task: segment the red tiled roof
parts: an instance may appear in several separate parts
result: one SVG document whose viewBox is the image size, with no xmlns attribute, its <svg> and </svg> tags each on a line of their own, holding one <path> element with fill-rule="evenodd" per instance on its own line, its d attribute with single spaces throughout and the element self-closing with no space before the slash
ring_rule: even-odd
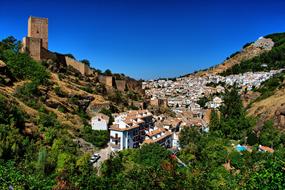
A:
<svg viewBox="0 0 285 190">
<path fill-rule="evenodd" d="M 139 125 L 134 125 L 130 127 L 123 128 L 119 128 L 119 125 L 117 124 L 113 125 L 111 125 L 110 128 L 110 130 L 119 131 L 128 131 L 139 127 Z"/>
<path fill-rule="evenodd" d="M 172 136 L 172 132 L 168 131 L 166 131 L 164 135 L 156 139 L 152 140 L 153 139 L 148 139 L 144 140 L 143 144 L 144 143 L 148 144 L 152 143 L 155 143 L 161 141 L 161 140 L 166 138 L 170 136 L 171 134 Z"/>
<path fill-rule="evenodd" d="M 267 152 L 273 153 L 274 151 L 275 150 L 269 147 L 260 145 L 259 148 L 260 149 Z"/>
</svg>

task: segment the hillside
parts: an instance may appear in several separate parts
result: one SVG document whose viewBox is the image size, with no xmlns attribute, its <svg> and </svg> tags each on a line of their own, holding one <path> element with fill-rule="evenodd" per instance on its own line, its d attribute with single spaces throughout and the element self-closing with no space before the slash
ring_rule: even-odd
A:
<svg viewBox="0 0 285 190">
<path fill-rule="evenodd" d="M 274 42 L 268 37 L 264 37 L 266 38 L 261 38 L 257 40 L 257 41 L 253 43 L 249 43 L 244 45 L 241 51 L 238 51 L 234 53 L 228 57 L 226 59 L 224 62 L 208 69 L 195 73 L 195 76 L 203 76 L 211 74 L 218 74 L 222 73 L 227 70 L 228 70 L 234 66 L 238 65 L 243 62 L 247 60 L 251 59 L 269 51 L 271 51 L 272 47 L 274 46 Z"/>
<path fill-rule="evenodd" d="M 284 103 L 285 97 L 284 95 L 285 89 L 284 81 L 285 75 L 284 71 L 264 82 L 259 89 L 254 90 L 256 91 L 260 94 L 258 98 L 251 99 L 251 103 L 249 104 L 248 111 L 248 115 L 253 116 L 257 116 L 258 120 L 257 121 L 257 128 L 258 128 L 263 125 L 266 121 L 271 120 L 273 121 L 274 126 L 278 127 L 280 130 L 284 130 L 285 126 L 284 113 L 285 115 L 284 109 L 285 101 Z"/>
<path fill-rule="evenodd" d="M 284 120 L 284 89 L 285 91 L 284 80 L 285 74 L 283 72 L 264 82 L 260 89 L 256 89 L 262 94 L 256 99 L 252 99 L 248 112 L 249 115 L 258 117 L 257 123 L 257 127 L 261 126 L 268 120 L 272 120 L 274 125 L 275 126 L 282 130 L 284 130 L 285 125 Z M 278 33 L 265 36 L 265 39 L 272 39 L 274 45 L 271 50 L 263 53 L 250 59 L 244 60 L 239 64 L 225 70 L 220 74 L 224 76 L 232 74 L 238 74 L 248 72 L 268 71 L 272 70 L 281 69 L 285 67 L 285 33 Z"/>
<path fill-rule="evenodd" d="M 45 183 L 44 176 L 37 176 L 32 174 L 33 169 L 39 171 L 38 164 L 38 156 L 49 154 L 49 157 L 43 157 L 46 163 L 43 169 L 47 175 L 56 171 L 64 173 L 66 168 L 75 165 L 78 160 L 82 159 L 82 166 L 88 165 L 90 155 L 100 148 L 105 147 L 109 139 L 109 135 L 107 131 L 91 131 L 90 118 L 99 112 L 103 112 L 111 117 L 111 113 L 123 111 L 131 106 L 134 110 L 133 102 L 141 99 L 141 93 L 140 82 L 121 74 L 113 74 L 109 71 L 106 73 L 95 72 L 87 76 L 83 75 L 75 69 L 57 60 L 52 60 L 36 62 L 27 53 L 20 53 L 21 43 L 12 37 L 8 37 L 0 42 L 0 137 L 1 141 L 0 146 L 0 161 L 2 166 L 2 159 L 9 160 L 18 161 L 17 168 L 38 182 L 43 181 L 43 183 L 34 185 L 40 189 L 45 188 L 49 189 L 49 184 Z M 99 81 L 100 74 L 102 76 L 107 75 L 115 79 L 126 80 L 126 90 L 120 90 L 115 87 L 109 86 Z M 54 188 L 57 184 L 59 190 L 62 180 L 53 178 L 52 180 Z M 61 158 L 62 164 L 60 167 L 56 167 L 57 163 Z M 76 172 L 81 167 L 77 165 Z M 1 170 L 0 179 L 3 174 Z M 15 188 L 20 187 L 16 185 Z"/>
<path fill-rule="evenodd" d="M 247 72 L 254 72 L 276 70 L 281 69 L 285 67 L 285 33 L 275 33 L 260 38 L 254 42 L 245 44 L 241 50 L 229 56 L 223 63 L 208 69 L 191 74 L 187 76 L 197 76 L 218 75 L 227 76 L 235 74 L 241 74 Z M 274 125 L 275 126 L 283 130 L 285 126 L 284 117 L 284 96 L 283 96 L 285 88 L 284 83 L 284 72 L 275 77 L 264 82 L 260 89 L 256 89 L 254 93 L 250 92 L 243 96 L 244 101 L 244 105 L 248 107 L 248 115 L 253 116 L 258 116 L 257 123 L 257 127 L 262 126 L 267 120 L 272 120 Z"/>
<path fill-rule="evenodd" d="M 116 153 L 103 163 L 99 169 L 90 164 L 90 155 L 97 150 L 105 147 L 109 139 L 109 133 L 105 131 L 93 131 L 89 125 L 90 117 L 97 112 L 102 112 L 112 117 L 111 113 L 123 111 L 127 109 L 136 109 L 133 103 L 143 99 L 139 82 L 120 74 L 113 74 L 109 71 L 104 73 L 97 71 L 90 75 L 83 75 L 75 69 L 62 63 L 59 59 L 40 61 L 34 61 L 28 54 L 20 53 L 20 42 L 11 37 L 0 41 L 0 172 L 0 189 L 8 189 L 11 184 L 14 189 L 146 189 L 257 189 L 265 188 L 270 189 L 272 178 L 277 187 L 284 188 L 284 145 L 285 134 L 275 129 L 267 120 L 276 117 L 277 126 L 284 123 L 284 93 L 283 82 L 285 77 L 283 72 L 277 74 L 272 78 L 264 82 L 253 94 L 261 95 L 254 98 L 247 93 L 249 110 L 247 115 L 237 88 L 227 89 L 223 95 L 224 102 L 219 112 L 212 111 L 209 126 L 209 132 L 204 132 L 198 126 L 186 127 L 180 131 L 179 138 L 181 149 L 175 154 L 156 143 L 144 145 L 140 148 L 126 149 Z M 246 47 L 244 52 L 230 58 L 229 67 L 244 59 L 258 55 L 260 51 L 271 52 L 271 40 L 266 40 L 270 44 L 267 50 L 263 47 L 256 51 L 255 47 Z M 120 90 L 111 86 L 105 81 L 100 81 L 100 75 L 127 81 L 126 90 Z M 251 146 L 250 151 L 241 153 L 237 151 L 234 144 L 243 143 L 245 138 Z M 259 144 L 271 146 L 275 149 L 270 152 L 259 152 Z M 262 129 L 255 133 L 255 117 L 249 117 L 258 115 L 261 119 L 259 125 Z M 250 53 L 250 48 L 256 53 Z M 220 71 L 217 66 L 216 72 Z"/>
</svg>

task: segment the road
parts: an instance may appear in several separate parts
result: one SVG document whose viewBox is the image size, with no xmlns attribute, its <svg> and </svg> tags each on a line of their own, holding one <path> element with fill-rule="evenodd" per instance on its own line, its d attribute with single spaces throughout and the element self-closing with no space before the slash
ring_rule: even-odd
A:
<svg viewBox="0 0 285 190">
<path fill-rule="evenodd" d="M 110 156 L 112 153 L 111 146 L 109 144 L 108 142 L 108 146 L 106 147 L 107 148 L 101 149 L 98 151 L 93 153 L 98 153 L 101 157 L 97 162 L 93 164 L 93 166 L 99 169 L 100 169 L 101 164 L 106 160 L 110 158 Z"/>
</svg>

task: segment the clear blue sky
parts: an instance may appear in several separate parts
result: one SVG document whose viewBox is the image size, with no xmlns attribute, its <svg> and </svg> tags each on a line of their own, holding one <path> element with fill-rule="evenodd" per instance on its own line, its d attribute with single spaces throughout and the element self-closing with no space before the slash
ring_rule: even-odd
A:
<svg viewBox="0 0 285 190">
<path fill-rule="evenodd" d="M 101 70 L 110 69 L 114 72 L 126 74 L 137 79 L 141 78 L 146 79 L 179 76 L 220 63 L 228 56 L 242 47 L 245 43 L 256 40 L 260 36 L 272 33 L 285 31 L 285 0 L 210 0 L 206 1 L 200 0 L 93 0 L 21 0 L 17 1 L 9 0 L 0 1 L 0 38 L 2 39 L 10 35 L 15 36 L 18 40 L 27 35 L 27 20 L 30 15 L 49 18 L 49 50 L 64 53 L 72 53 L 79 60 L 85 58 L 91 61 L 92 66 Z"/>
</svg>

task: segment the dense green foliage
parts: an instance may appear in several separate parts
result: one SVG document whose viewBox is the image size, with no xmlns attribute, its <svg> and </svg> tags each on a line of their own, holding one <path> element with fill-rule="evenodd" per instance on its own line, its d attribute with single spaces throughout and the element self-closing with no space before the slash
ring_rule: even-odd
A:
<svg viewBox="0 0 285 190">
<path fill-rule="evenodd" d="M 246 113 L 244 108 L 243 107 L 242 102 L 240 96 L 236 87 L 235 87 L 230 90 L 226 89 L 226 91 L 223 97 L 224 104 L 223 105 L 220 109 L 220 116 L 218 119 L 218 113 L 214 113 L 217 111 L 213 111 L 212 116 L 212 118 L 210 124 L 210 130 L 220 136 L 224 136 L 224 137 L 238 140 L 244 137 L 251 131 L 254 124 L 254 120 L 253 119 L 246 116 Z"/>
<path fill-rule="evenodd" d="M 187 182 L 184 181 L 186 176 L 182 169 L 178 168 L 176 161 L 171 159 L 170 152 L 165 149 L 156 143 L 151 145 L 145 145 L 138 149 L 128 150 L 120 152 L 117 156 L 107 161 L 102 167 L 102 176 L 104 179 L 105 184 L 104 185 L 106 189 L 187 189 Z"/>
<path fill-rule="evenodd" d="M 20 80 L 23 79 L 27 80 L 25 79 L 31 80 L 38 84 L 42 84 L 48 81 L 49 75 L 44 66 L 43 66 L 39 63 L 33 60 L 28 54 L 22 53 L 19 52 L 21 43 L 14 38 L 12 37 L 8 37 L 0 42 L 0 60 L 3 60 L 7 65 L 13 76 L 14 77 Z"/>
<path fill-rule="evenodd" d="M 99 148 L 105 147 L 109 140 L 109 135 L 108 131 L 102 130 L 92 130 L 91 126 L 90 126 L 87 125 L 82 128 L 80 133 L 82 137 L 82 138 L 91 143 L 97 147 L 101 147 Z"/>
<path fill-rule="evenodd" d="M 279 144 L 279 149 L 277 145 L 273 154 L 267 153 L 262 153 L 257 151 L 257 145 L 254 146 L 252 152 L 243 152 L 242 154 L 236 151 L 234 147 L 231 146 L 232 141 L 223 137 L 219 137 L 213 133 L 202 133 L 197 129 L 186 129 L 182 131 L 183 136 L 182 139 L 187 138 L 184 142 L 182 151 L 180 151 L 178 156 L 187 164 L 191 172 L 188 176 L 188 185 L 194 189 L 285 189 L 285 180 L 284 163 L 283 159 L 285 154 L 284 144 Z M 269 135 L 268 130 L 263 132 Z"/>
<path fill-rule="evenodd" d="M 270 38 L 275 42 L 274 46 L 271 51 L 266 52 L 262 54 L 261 55 L 245 61 L 243 61 L 239 64 L 233 66 L 222 73 L 220 74 L 224 76 L 225 76 L 233 74 L 245 73 L 250 71 L 254 72 L 261 71 L 267 71 L 275 69 L 280 69 L 285 67 L 285 33 L 278 33 L 276 34 L 269 35 L 264 37 L 266 38 Z M 266 66 L 263 65 L 266 64 Z"/>
</svg>

